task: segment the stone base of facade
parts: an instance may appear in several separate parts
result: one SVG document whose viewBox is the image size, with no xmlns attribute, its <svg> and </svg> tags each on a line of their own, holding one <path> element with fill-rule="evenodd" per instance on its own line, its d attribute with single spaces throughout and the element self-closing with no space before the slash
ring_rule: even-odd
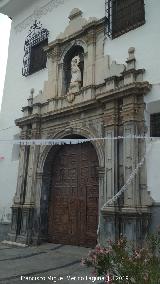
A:
<svg viewBox="0 0 160 284">
<path fill-rule="evenodd" d="M 113 241 L 116 240 L 122 235 L 127 237 L 127 240 L 132 242 L 138 245 L 141 245 L 147 234 L 148 234 L 150 230 L 149 223 L 150 225 L 151 214 L 147 209 L 143 208 L 124 208 L 119 211 L 118 210 L 118 209 L 113 207 L 109 207 L 109 208 L 102 212 L 103 219 L 102 234 L 101 240 L 103 245 L 107 244 L 108 239 Z"/>
<path fill-rule="evenodd" d="M 12 242 L 16 242 L 16 238 L 17 238 L 16 232 L 10 233 L 12 232 L 9 232 L 5 240 Z"/>
<path fill-rule="evenodd" d="M 8 232 L 9 234 L 11 224 L 9 223 L 2 223 L 1 221 L 0 226 L 0 241 L 2 241 L 8 239 Z"/>
<path fill-rule="evenodd" d="M 151 233 L 154 233 L 160 230 L 160 217 L 159 219 L 160 213 L 160 202 L 156 202 L 152 205 L 154 206 L 151 206 L 151 216 L 150 229 Z"/>
<path fill-rule="evenodd" d="M 150 230 L 150 226 L 151 214 L 146 208 L 141 209 L 133 208 L 124 208 L 120 210 L 115 207 L 109 207 L 101 212 L 100 225 L 100 230 L 98 238 L 98 242 L 102 245 L 106 246 L 108 240 L 116 241 L 121 235 L 126 236 L 128 240 L 140 245 L 143 241 Z M 37 223 L 33 214 L 33 208 L 26 210 L 25 208 L 25 216 L 28 216 L 25 223 L 27 227 L 24 228 L 24 224 L 21 223 L 21 228 L 19 232 L 15 230 L 20 227 L 20 219 L 16 219 L 17 224 L 13 223 L 11 227 L 11 231 L 6 239 L 10 241 L 30 245 L 39 245 L 43 243 L 48 241 L 47 231 L 46 234 L 42 234 L 41 227 L 37 228 L 33 225 Z M 152 212 L 157 211 L 156 207 L 153 207 Z M 15 207 L 13 212 L 16 213 Z M 151 216 L 155 220 L 155 216 Z M 154 222 L 152 219 L 152 226 Z M 160 212 L 160 205 L 159 207 L 158 207 Z M 13 218 L 13 222 L 16 220 Z"/>
<path fill-rule="evenodd" d="M 29 207 L 15 206 L 13 207 L 12 208 L 12 220 L 11 229 L 8 235 L 8 240 L 14 242 L 25 244 L 32 244 L 32 237 L 33 231 L 32 233 L 33 225 L 34 207 Z"/>
</svg>

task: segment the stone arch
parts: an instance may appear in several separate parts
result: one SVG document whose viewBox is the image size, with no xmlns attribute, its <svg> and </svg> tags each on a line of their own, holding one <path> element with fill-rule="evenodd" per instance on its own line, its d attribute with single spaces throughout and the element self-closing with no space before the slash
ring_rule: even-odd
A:
<svg viewBox="0 0 160 284">
<path fill-rule="evenodd" d="M 82 145 L 72 145 L 52 146 L 48 154 L 44 165 L 42 181 L 41 196 L 41 202 L 40 206 L 41 210 L 40 217 L 41 215 L 41 235 L 46 236 L 46 240 L 52 241 L 56 243 L 60 240 L 60 243 L 64 244 L 83 245 L 96 245 L 99 210 L 99 171 L 98 173 L 99 163 L 97 153 L 95 148 L 92 143 L 85 143 Z M 78 134 L 70 135 L 66 132 L 65 138 L 85 138 Z M 70 225 L 73 230 L 73 236 L 70 232 Z M 66 219 L 64 222 L 62 217 L 63 213 Z M 82 220 L 83 227 L 78 225 Z M 81 213 L 77 215 L 77 207 L 78 209 Z M 73 217 L 75 221 L 71 221 Z M 69 174 L 73 171 L 74 174 Z"/>
<path fill-rule="evenodd" d="M 87 53 L 88 49 L 86 44 L 85 41 L 78 39 L 80 40 L 75 40 L 68 44 L 64 49 L 61 55 L 60 62 L 60 69 L 62 73 L 62 94 L 64 95 L 68 92 L 71 79 L 71 62 L 74 57 L 78 55 L 80 57 L 80 61 L 79 66 L 81 73 L 81 78 L 82 78 L 80 87 L 82 87 L 84 86 L 85 78 L 84 79 L 85 63 L 86 59 L 85 56 Z"/>
<path fill-rule="evenodd" d="M 48 202 L 51 190 L 52 182 L 52 165 L 54 162 L 54 158 L 56 155 L 59 146 L 53 146 L 47 145 L 49 146 L 43 146 L 43 150 L 39 158 L 39 161 L 37 169 L 37 188 L 39 188 L 40 200 L 39 199 L 40 217 L 40 236 L 42 236 L 42 240 L 48 241 L 48 220 L 49 204 Z M 83 128 L 67 128 L 67 129 L 59 131 L 56 135 L 47 137 L 49 139 L 53 138 L 54 139 L 60 139 L 72 137 L 76 136 L 79 138 L 91 138 L 96 137 L 90 130 Z M 97 156 L 98 162 L 99 187 L 98 191 L 99 191 L 99 215 L 100 213 L 101 196 L 104 190 L 104 185 L 101 181 L 101 175 L 99 175 L 99 169 L 104 168 L 104 152 L 103 148 L 104 146 L 102 141 L 93 140 L 91 143 L 95 150 Z M 46 160 L 47 162 L 49 164 L 46 164 Z M 97 238 L 99 237 L 97 234 Z"/>
<path fill-rule="evenodd" d="M 91 142 L 95 148 L 98 158 L 99 163 L 99 167 L 103 168 L 104 166 L 104 158 L 105 160 L 104 153 L 104 144 L 103 140 L 97 140 L 94 138 L 96 138 L 96 135 L 89 130 L 85 128 L 81 128 L 75 127 L 77 128 L 68 128 L 64 130 L 59 131 L 56 135 L 50 135 L 46 138 L 51 139 L 62 139 L 67 136 L 72 135 L 79 135 L 86 138 L 86 139 L 95 139 L 92 141 Z M 48 154 L 53 146 L 47 145 L 46 146 L 42 146 L 43 148 L 43 150 L 39 158 L 38 167 L 37 166 L 38 172 L 43 173 L 44 164 L 46 160 Z"/>
<path fill-rule="evenodd" d="M 78 40 L 75 40 L 69 43 L 64 49 L 61 55 L 60 62 L 60 64 L 63 64 L 64 60 L 64 58 L 70 49 L 75 46 L 81 46 L 83 48 L 85 56 L 88 52 L 88 48 L 87 45 L 85 41 L 80 39 L 76 39 Z"/>
</svg>

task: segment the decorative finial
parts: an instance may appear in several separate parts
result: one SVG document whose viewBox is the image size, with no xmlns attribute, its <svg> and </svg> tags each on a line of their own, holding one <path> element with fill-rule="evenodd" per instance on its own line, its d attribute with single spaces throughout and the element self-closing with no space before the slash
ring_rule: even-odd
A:
<svg viewBox="0 0 160 284">
<path fill-rule="evenodd" d="M 127 67 L 126 70 L 131 70 L 136 68 L 136 60 L 134 52 L 135 54 L 135 48 L 134 47 L 130 47 L 128 50 L 129 57 L 128 58 L 126 62 L 127 63 Z"/>
<path fill-rule="evenodd" d="M 135 50 L 135 48 L 134 47 L 130 47 L 128 50 L 129 58 L 127 59 L 131 60 L 135 59 L 135 54 L 134 56 Z"/>
<path fill-rule="evenodd" d="M 35 90 L 34 89 L 33 87 L 30 91 L 30 95 L 28 99 L 28 106 L 32 106 L 33 104 L 33 95 Z"/>
<path fill-rule="evenodd" d="M 77 17 L 82 15 L 82 11 L 78 8 L 74 8 L 70 13 L 68 18 L 71 20 L 72 20 Z"/>
<path fill-rule="evenodd" d="M 35 90 L 34 89 L 33 87 L 30 91 L 30 94 L 33 96 Z"/>
</svg>

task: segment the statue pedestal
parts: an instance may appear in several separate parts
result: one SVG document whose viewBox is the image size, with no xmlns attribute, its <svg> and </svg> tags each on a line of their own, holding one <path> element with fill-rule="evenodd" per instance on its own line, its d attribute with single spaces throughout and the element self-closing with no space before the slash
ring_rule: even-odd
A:
<svg viewBox="0 0 160 284">
<path fill-rule="evenodd" d="M 70 85 L 68 93 L 71 94 L 69 93 L 73 94 L 76 93 L 80 91 L 81 83 L 80 81 L 76 81 L 71 83 L 70 84 Z"/>
<path fill-rule="evenodd" d="M 81 83 L 82 82 L 77 81 L 76 82 L 70 83 L 69 91 L 68 91 L 67 96 L 67 100 L 70 104 L 71 103 L 75 100 L 75 93 L 79 92 L 80 91 Z"/>
<path fill-rule="evenodd" d="M 75 100 L 75 94 L 71 93 L 67 93 L 67 100 L 70 104 L 71 103 Z"/>
</svg>

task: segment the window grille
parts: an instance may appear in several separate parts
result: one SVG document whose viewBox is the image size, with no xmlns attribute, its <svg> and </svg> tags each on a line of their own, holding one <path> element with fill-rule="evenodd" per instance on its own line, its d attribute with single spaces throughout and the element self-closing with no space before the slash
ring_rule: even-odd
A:
<svg viewBox="0 0 160 284">
<path fill-rule="evenodd" d="M 160 113 L 154 113 L 156 114 L 151 114 L 150 119 L 150 136 L 153 137 L 160 137 Z"/>
<path fill-rule="evenodd" d="M 144 0 L 106 0 L 105 3 L 105 9 L 107 25 L 108 25 L 107 30 L 107 35 L 113 38 L 115 38 L 146 23 L 145 22 L 145 13 Z"/>
<path fill-rule="evenodd" d="M 42 28 L 42 24 L 38 21 L 36 20 L 34 24 L 30 27 L 29 33 L 25 41 L 24 49 L 24 53 L 22 73 L 23 76 L 27 76 L 42 69 L 46 67 L 47 56 L 46 55 L 43 49 L 44 46 L 48 44 L 48 37 L 49 33 L 47 29 Z"/>
<path fill-rule="evenodd" d="M 104 30 L 105 36 L 108 35 L 111 39 L 112 35 L 112 0 L 105 0 L 105 32 Z"/>
<path fill-rule="evenodd" d="M 43 47 L 47 45 L 48 44 L 48 40 L 44 40 L 37 45 L 31 47 L 30 59 L 29 74 L 35 73 L 36 72 L 46 67 L 47 56 L 43 49 Z"/>
</svg>

